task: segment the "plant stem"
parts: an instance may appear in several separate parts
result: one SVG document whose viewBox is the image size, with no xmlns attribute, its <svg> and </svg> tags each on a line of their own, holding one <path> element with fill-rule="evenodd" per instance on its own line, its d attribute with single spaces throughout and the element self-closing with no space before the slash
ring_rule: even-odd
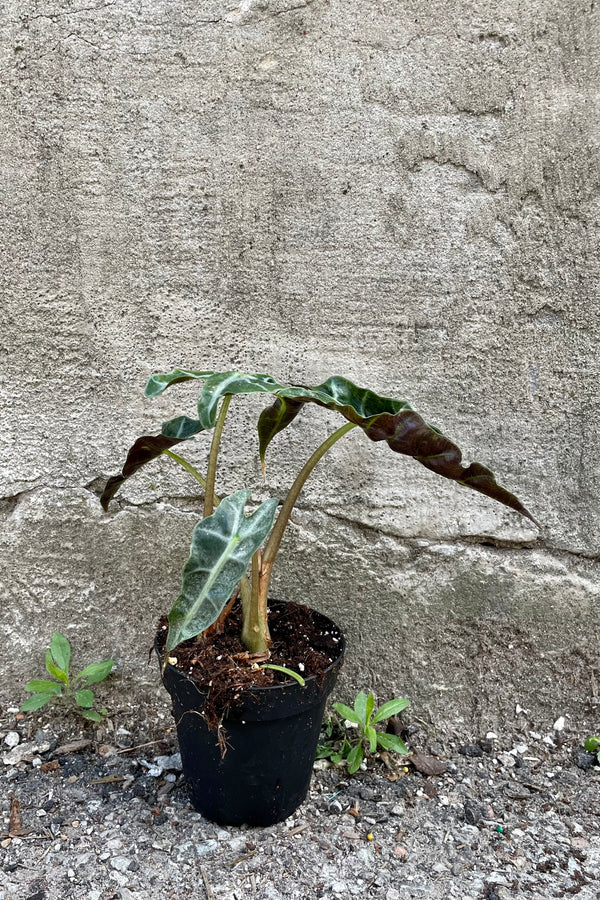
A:
<svg viewBox="0 0 600 900">
<path fill-rule="evenodd" d="M 204 511 L 204 518 L 213 514 L 215 503 L 215 498 L 214 493 L 217 463 L 220 441 L 227 412 L 231 399 L 232 395 L 225 395 L 222 402 L 215 426 L 209 456 L 207 471 L 205 490 Z"/>
<path fill-rule="evenodd" d="M 194 466 L 182 457 L 170 450 L 166 449 L 161 452 L 174 460 L 179 464 L 200 483 L 203 488 L 206 488 L 206 480 L 197 470 Z"/>
<path fill-rule="evenodd" d="M 265 546 L 262 555 L 257 606 L 257 618 L 267 620 L 267 599 L 271 575 L 275 559 L 285 530 L 295 504 L 308 477 L 325 453 L 347 432 L 356 427 L 355 423 L 347 423 L 336 431 L 320 445 L 305 464 L 290 489 L 280 511 L 276 522 Z"/>
<path fill-rule="evenodd" d="M 243 605 L 243 624 L 241 638 L 243 645 L 252 653 L 263 652 L 269 648 L 272 642 L 269 632 L 265 608 L 264 614 L 261 613 L 258 600 L 261 568 L 261 551 L 259 550 L 252 556 L 252 567 L 251 592 L 250 596 Z"/>
</svg>

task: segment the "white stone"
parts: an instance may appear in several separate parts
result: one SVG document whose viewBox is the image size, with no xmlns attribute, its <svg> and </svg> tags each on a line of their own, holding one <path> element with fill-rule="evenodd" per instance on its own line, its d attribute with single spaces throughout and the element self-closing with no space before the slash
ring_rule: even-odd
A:
<svg viewBox="0 0 600 900">
<path fill-rule="evenodd" d="M 213 839 L 209 839 L 195 844 L 195 849 L 197 856 L 201 858 L 209 855 L 219 848 L 219 842 Z"/>
<path fill-rule="evenodd" d="M 20 742 L 20 736 L 18 732 L 14 731 L 9 731 L 4 738 L 4 743 L 11 749 L 17 746 Z"/>
<path fill-rule="evenodd" d="M 122 872 L 126 872 L 130 868 L 131 864 L 131 859 L 121 856 L 111 858 L 110 863 L 111 868 L 117 871 Z"/>
<path fill-rule="evenodd" d="M 5 765 L 17 765 L 21 762 L 26 761 L 30 761 L 34 758 L 47 751 L 50 747 L 50 742 L 31 742 L 29 743 L 23 743 L 16 746 L 7 754 L 4 754 L 2 758 Z"/>
</svg>

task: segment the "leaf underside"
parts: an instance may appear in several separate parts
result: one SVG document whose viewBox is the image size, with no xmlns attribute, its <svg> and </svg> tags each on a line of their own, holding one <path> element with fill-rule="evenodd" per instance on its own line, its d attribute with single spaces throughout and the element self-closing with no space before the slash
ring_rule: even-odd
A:
<svg viewBox="0 0 600 900">
<path fill-rule="evenodd" d="M 163 425 L 163 438 L 183 439 L 215 425 L 219 399 L 229 394 L 267 393 L 275 397 L 273 404 L 262 412 L 258 422 L 260 454 L 263 465 L 266 450 L 273 437 L 293 422 L 305 403 L 312 403 L 338 412 L 346 419 L 362 428 L 369 439 L 375 442 L 385 441 L 392 451 L 410 456 L 435 473 L 479 492 L 511 508 L 538 524 L 517 497 L 498 484 L 492 471 L 478 462 L 463 466 L 461 449 L 436 428 L 426 423 L 407 401 L 383 397 L 367 389 L 361 388 L 344 378 L 335 375 L 316 387 L 281 384 L 269 375 L 232 372 L 223 373 L 176 369 L 171 372 L 153 375 L 146 386 L 146 396 L 156 396 L 173 384 L 191 380 L 204 380 L 198 404 L 198 419 L 180 417 Z M 110 495 L 111 497 L 126 476 L 127 462 L 119 481 Z M 103 496 L 107 494 L 109 482 Z"/>
<path fill-rule="evenodd" d="M 109 479 L 100 498 L 101 505 L 106 513 L 109 503 L 123 483 L 144 465 L 158 457 L 166 450 L 183 441 L 185 438 L 145 435 L 136 440 L 129 451 L 124 465 L 120 474 Z"/>
<path fill-rule="evenodd" d="M 194 528 L 190 556 L 183 570 L 182 591 L 169 613 L 169 629 L 165 649 L 167 654 L 182 641 L 200 634 L 216 620 L 230 597 L 237 583 L 244 574 L 254 552 L 260 547 L 271 528 L 278 502 L 274 497 L 261 504 L 251 516 L 246 517 L 243 510 L 251 492 L 247 490 L 241 490 L 223 499 L 213 515 L 199 521 Z"/>
</svg>

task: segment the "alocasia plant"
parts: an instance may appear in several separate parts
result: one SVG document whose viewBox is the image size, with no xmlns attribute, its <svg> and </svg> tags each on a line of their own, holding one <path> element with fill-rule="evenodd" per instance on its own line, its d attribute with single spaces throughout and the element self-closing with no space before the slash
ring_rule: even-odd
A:
<svg viewBox="0 0 600 900">
<path fill-rule="evenodd" d="M 332 377 L 316 387 L 281 384 L 269 375 L 175 369 L 170 373 L 152 375 L 145 389 L 146 396 L 155 397 L 177 383 L 196 380 L 203 382 L 195 417 L 179 416 L 164 423 L 160 435 L 143 435 L 132 445 L 120 475 L 110 478 L 100 499 L 105 510 L 122 484 L 145 464 L 164 454 L 182 465 L 204 488 L 204 516 L 194 527 L 191 555 L 183 570 L 182 590 L 170 613 L 166 649 L 167 654 L 182 641 L 205 631 L 229 610 L 231 598 L 240 594 L 243 612 L 242 641 L 252 654 L 268 650 L 270 639 L 267 618 L 267 598 L 272 570 L 285 528 L 304 483 L 321 458 L 345 434 L 357 426 L 374 442 L 385 441 L 392 451 L 412 457 L 433 472 L 478 491 L 536 522 L 517 497 L 498 484 L 491 470 L 477 462 L 464 467 L 460 449 L 436 428 L 426 423 L 407 401 L 386 398 L 340 377 Z M 315 450 L 300 471 L 275 518 L 278 500 L 269 498 L 248 517 L 243 513 L 251 492 L 241 490 L 221 500 L 214 493 L 220 440 L 230 401 L 235 395 L 264 392 L 274 400 L 258 417 L 259 456 L 264 468 L 266 450 L 274 437 L 292 423 L 305 404 L 317 405 L 337 412 L 347 421 Z M 214 428 L 206 475 L 202 475 L 172 448 Z"/>
</svg>

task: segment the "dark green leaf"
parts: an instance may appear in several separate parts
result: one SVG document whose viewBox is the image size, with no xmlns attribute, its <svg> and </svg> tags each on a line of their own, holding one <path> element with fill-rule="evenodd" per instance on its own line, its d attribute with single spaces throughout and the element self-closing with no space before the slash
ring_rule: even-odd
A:
<svg viewBox="0 0 600 900">
<path fill-rule="evenodd" d="M 145 395 L 148 397 L 155 397 L 161 394 L 165 389 L 174 384 L 190 380 L 197 379 L 205 380 L 216 374 L 214 371 L 201 371 L 176 369 L 171 372 L 163 374 L 161 373 L 153 374 L 147 383 L 145 389 Z"/>
<path fill-rule="evenodd" d="M 130 449 L 120 475 L 111 477 L 107 482 L 100 499 L 101 504 L 105 512 L 108 510 L 109 503 L 123 483 L 143 466 L 161 455 L 164 451 L 183 441 L 185 437 L 167 437 L 163 435 L 148 435 L 138 438 Z"/>
<path fill-rule="evenodd" d="M 378 744 L 386 750 L 395 752 L 400 754 L 404 754 L 408 753 L 408 749 L 402 740 L 395 735 L 377 732 L 377 738 Z"/>
<path fill-rule="evenodd" d="M 467 467 L 462 465 L 462 454 L 459 448 L 437 429 L 429 425 L 410 406 L 408 402 L 385 398 L 365 389 L 360 388 L 343 378 L 335 377 L 314 388 L 306 388 L 304 396 L 299 396 L 299 388 L 295 387 L 292 407 L 287 410 L 289 388 L 277 392 L 282 408 L 276 402 L 270 410 L 264 412 L 259 427 L 261 450 L 263 456 L 270 439 L 296 416 L 301 403 L 310 402 L 339 412 L 349 421 L 360 426 L 372 441 L 385 441 L 394 452 L 411 456 L 427 468 L 442 476 L 478 491 L 515 510 L 535 522 L 534 518 L 514 495 L 498 485 L 492 472 L 476 461 Z"/>
<path fill-rule="evenodd" d="M 303 403 L 295 400 L 282 400 L 277 398 L 273 404 L 263 410 L 259 417 L 258 423 L 259 445 L 260 459 L 264 472 L 265 468 L 265 455 L 267 447 L 273 438 L 293 421 L 302 409 Z"/>
<path fill-rule="evenodd" d="M 361 725 L 361 721 L 359 717 L 354 710 L 342 703 L 336 702 L 333 705 L 334 709 L 345 719 L 358 725 Z"/>
<path fill-rule="evenodd" d="M 361 744 L 355 745 L 347 756 L 348 764 L 348 770 L 349 774 L 354 774 L 359 768 L 363 759 L 363 750 Z"/>
<path fill-rule="evenodd" d="M 404 709 L 409 705 L 409 701 L 406 699 L 397 698 L 382 705 L 375 714 L 372 721 L 375 724 L 393 716 Z"/>
<path fill-rule="evenodd" d="M 79 711 L 80 715 L 87 719 L 92 721 L 99 722 L 103 721 L 103 717 L 100 713 L 95 710 L 89 709 L 81 709 Z"/>
<path fill-rule="evenodd" d="M 30 680 L 25 686 L 25 690 L 33 692 L 51 692 L 55 694 L 59 694 L 62 693 L 62 685 L 54 681 L 42 680 Z"/>
<path fill-rule="evenodd" d="M 46 668 L 49 674 L 56 678 L 64 684 L 68 686 L 68 677 L 67 673 L 58 667 L 53 660 L 51 651 L 48 649 L 45 656 L 45 662 Z"/>
<path fill-rule="evenodd" d="M 90 684 L 97 683 L 105 679 L 110 673 L 114 665 L 114 660 L 107 660 L 100 663 L 92 664 L 83 669 L 75 679 L 77 681 L 84 678 L 86 684 Z"/>
<path fill-rule="evenodd" d="M 333 746 L 332 742 L 327 744 L 319 744 L 317 748 L 316 759 L 321 759 L 330 757 L 333 752 Z"/>
<path fill-rule="evenodd" d="M 198 522 L 193 531 L 191 553 L 183 571 L 182 592 L 169 613 L 169 630 L 165 650 L 167 654 L 182 641 L 200 634 L 216 620 L 240 579 L 244 574 L 252 555 L 261 545 L 271 528 L 278 502 L 275 498 L 264 501 L 250 517 L 244 516 L 244 507 L 250 497 L 250 491 L 241 490 L 222 500 L 216 511 L 210 516 Z"/>
<path fill-rule="evenodd" d="M 76 691 L 75 696 L 76 703 L 81 707 L 87 709 L 91 708 L 94 702 L 94 695 L 92 691 L 87 689 L 83 689 Z"/>
<path fill-rule="evenodd" d="M 55 692 L 46 691 L 34 694 L 33 696 L 29 698 L 21 705 L 20 710 L 24 712 L 29 711 L 37 710 L 45 705 L 56 696 Z"/>
<path fill-rule="evenodd" d="M 515 496 L 499 485 L 488 468 L 476 462 L 463 467 L 461 450 L 436 428 L 427 424 L 407 401 L 383 397 L 367 389 L 361 388 L 344 378 L 335 375 L 318 386 L 282 385 L 269 375 L 228 372 L 189 371 L 178 369 L 170 373 L 153 375 L 146 388 L 147 396 L 155 396 L 172 384 L 192 379 L 205 380 L 198 403 L 198 421 L 187 427 L 206 429 L 214 427 L 219 400 L 225 395 L 261 392 L 274 395 L 276 399 L 271 407 L 263 411 L 258 423 L 261 460 L 264 466 L 264 454 L 272 438 L 293 421 L 304 403 L 313 403 L 338 412 L 349 421 L 359 426 L 372 441 L 385 441 L 394 452 L 410 456 L 435 473 L 473 489 L 515 510 L 535 522 L 534 518 Z"/>
<path fill-rule="evenodd" d="M 50 648 L 55 664 L 68 675 L 71 653 L 71 648 L 69 642 L 65 636 L 58 632 L 54 632 L 51 642 Z"/>
<path fill-rule="evenodd" d="M 161 432 L 164 437 L 176 439 L 180 441 L 186 440 L 205 430 L 196 419 L 193 419 L 186 416 L 179 416 L 168 421 L 162 425 Z"/>
</svg>

